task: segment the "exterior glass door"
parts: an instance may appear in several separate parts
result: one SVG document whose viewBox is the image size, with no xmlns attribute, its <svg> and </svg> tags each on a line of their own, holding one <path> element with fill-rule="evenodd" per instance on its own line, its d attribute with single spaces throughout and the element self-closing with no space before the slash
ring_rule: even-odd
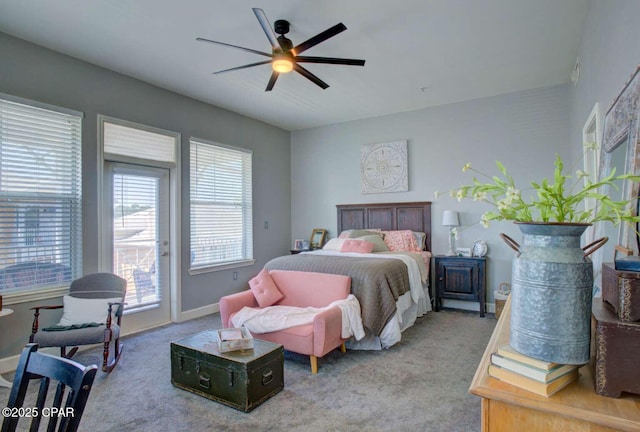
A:
<svg viewBox="0 0 640 432">
<path fill-rule="evenodd" d="M 168 170 L 120 163 L 106 163 L 108 177 L 110 208 L 112 217 L 111 244 L 112 271 L 127 280 L 127 289 L 125 313 L 129 315 L 136 313 L 141 328 L 166 322 L 170 320 L 169 283 L 169 234 L 168 207 L 169 201 Z M 127 318 L 129 328 L 132 317 Z"/>
</svg>

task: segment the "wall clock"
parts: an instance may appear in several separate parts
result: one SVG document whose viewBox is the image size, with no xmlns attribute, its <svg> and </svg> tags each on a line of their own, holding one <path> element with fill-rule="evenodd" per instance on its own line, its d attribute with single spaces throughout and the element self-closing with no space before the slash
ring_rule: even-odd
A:
<svg viewBox="0 0 640 432">
<path fill-rule="evenodd" d="M 479 240 L 474 242 L 472 249 L 472 255 L 475 257 L 484 257 L 487 253 L 488 250 L 486 242 L 481 240 Z"/>
<path fill-rule="evenodd" d="M 398 141 L 361 146 L 361 175 L 362 193 L 375 193 L 408 191 L 407 147 L 407 140 Z"/>
</svg>

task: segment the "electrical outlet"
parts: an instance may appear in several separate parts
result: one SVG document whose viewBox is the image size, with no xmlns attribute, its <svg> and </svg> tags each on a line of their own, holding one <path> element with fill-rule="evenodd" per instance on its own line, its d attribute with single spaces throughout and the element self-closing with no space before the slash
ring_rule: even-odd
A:
<svg viewBox="0 0 640 432">
<path fill-rule="evenodd" d="M 233 272 L 233 280 L 237 280 L 238 278 L 238 274 L 237 272 Z"/>
</svg>

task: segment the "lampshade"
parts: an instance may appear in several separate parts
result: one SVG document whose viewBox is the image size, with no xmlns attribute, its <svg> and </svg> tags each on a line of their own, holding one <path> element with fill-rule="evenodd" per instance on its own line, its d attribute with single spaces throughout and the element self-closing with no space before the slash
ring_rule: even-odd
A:
<svg viewBox="0 0 640 432">
<path fill-rule="evenodd" d="M 293 64 L 291 60 L 286 56 L 282 55 L 283 56 L 275 57 L 272 63 L 272 67 L 273 71 L 280 73 L 285 73 L 290 72 L 293 68 Z"/>
<path fill-rule="evenodd" d="M 459 226 L 458 212 L 454 211 L 446 210 L 443 213 L 442 225 L 445 226 Z"/>
</svg>

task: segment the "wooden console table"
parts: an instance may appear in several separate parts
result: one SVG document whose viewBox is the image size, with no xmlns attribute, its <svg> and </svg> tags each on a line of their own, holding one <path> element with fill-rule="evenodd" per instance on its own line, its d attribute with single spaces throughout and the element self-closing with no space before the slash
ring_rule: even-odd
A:
<svg viewBox="0 0 640 432">
<path fill-rule="evenodd" d="M 590 365 L 581 366 L 579 379 L 549 398 L 543 397 L 503 382 L 489 376 L 487 372 L 490 361 L 490 356 L 501 344 L 508 343 L 510 322 L 510 300 L 508 300 L 482 358 L 470 387 L 469 392 L 482 398 L 481 407 L 481 424 L 483 432 L 509 432 L 517 430 L 532 432 L 567 431 L 603 432 L 618 431 L 640 431 L 640 397 L 625 394 L 619 399 L 601 396 L 595 393 L 593 385 Z"/>
</svg>

